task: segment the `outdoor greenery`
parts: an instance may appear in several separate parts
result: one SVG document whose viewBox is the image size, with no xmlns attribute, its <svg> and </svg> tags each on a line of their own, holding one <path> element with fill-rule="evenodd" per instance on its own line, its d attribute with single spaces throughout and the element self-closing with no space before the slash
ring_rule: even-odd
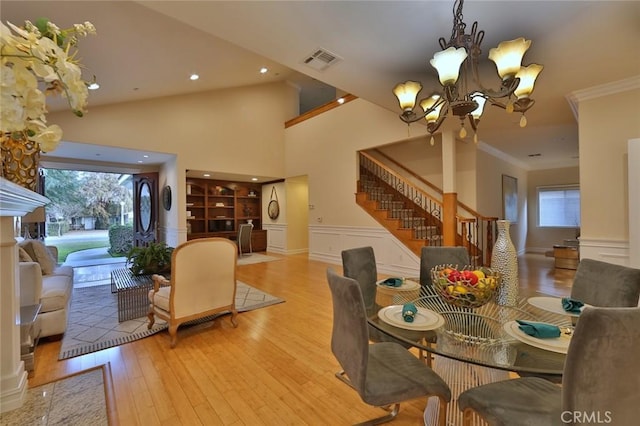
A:
<svg viewBox="0 0 640 426">
<path fill-rule="evenodd" d="M 145 247 L 133 247 L 127 255 L 127 262 L 133 274 L 137 275 L 142 274 L 156 274 L 170 271 L 171 265 L 171 259 L 174 248 L 168 246 L 163 242 L 154 242 Z"/>
<path fill-rule="evenodd" d="M 68 254 L 78 251 L 96 248 L 106 247 L 108 243 L 104 241 L 97 241 L 92 241 L 70 242 L 65 242 L 61 241 L 55 244 L 58 249 L 58 262 L 63 263 L 66 261 Z"/>
<path fill-rule="evenodd" d="M 133 227 L 130 225 L 114 225 L 109 228 L 109 241 L 110 247 L 108 251 L 112 256 L 124 256 L 133 248 Z"/>
<path fill-rule="evenodd" d="M 80 226 L 81 218 L 91 217 L 95 219 L 95 229 L 108 229 L 113 222 L 118 223 L 122 214 L 121 209 L 132 211 L 132 193 L 119 182 L 120 174 L 50 169 L 45 170 L 45 194 L 52 202 L 46 206 L 49 223 L 48 235 L 59 236 L 65 232 L 64 224 L 70 224 L 72 230 L 75 225 Z"/>
</svg>

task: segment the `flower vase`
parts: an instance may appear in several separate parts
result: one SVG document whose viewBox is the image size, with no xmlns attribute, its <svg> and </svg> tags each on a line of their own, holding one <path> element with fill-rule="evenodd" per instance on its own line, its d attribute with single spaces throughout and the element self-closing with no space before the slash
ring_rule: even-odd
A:
<svg viewBox="0 0 640 426">
<path fill-rule="evenodd" d="M 38 169 L 40 154 L 40 149 L 36 142 L 25 139 L 14 139 L 10 133 L 4 133 L 2 136 L 1 146 L 2 168 L 2 177 L 10 181 L 35 192 L 37 188 L 38 180 Z"/>
<path fill-rule="evenodd" d="M 497 220 L 498 235 L 493 250 L 491 260 L 491 268 L 495 271 L 501 273 L 501 284 L 497 290 L 496 298 L 497 304 L 508 306 L 513 306 L 517 303 L 518 291 L 518 270 L 516 250 L 511 240 L 509 230 L 510 222 L 506 220 Z"/>
</svg>

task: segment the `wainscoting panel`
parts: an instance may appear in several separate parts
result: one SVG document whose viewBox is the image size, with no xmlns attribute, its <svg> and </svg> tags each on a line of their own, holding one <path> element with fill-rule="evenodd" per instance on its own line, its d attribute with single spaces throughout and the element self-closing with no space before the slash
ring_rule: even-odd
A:
<svg viewBox="0 0 640 426">
<path fill-rule="evenodd" d="M 378 272 L 384 274 L 411 277 L 417 277 L 419 273 L 419 258 L 402 244 L 386 230 L 379 228 L 336 226 L 316 226 L 309 226 L 309 259 L 321 261 L 338 265 L 342 265 L 341 252 L 346 249 L 367 246 L 373 247 L 376 258 Z"/>
<path fill-rule="evenodd" d="M 588 258 L 625 266 L 629 266 L 629 246 L 628 241 L 608 240 L 588 239 L 581 237 L 580 240 L 580 259 Z"/>
<path fill-rule="evenodd" d="M 287 254 L 287 228 L 286 224 L 263 224 L 263 229 L 267 230 L 267 251 L 270 252 L 283 254 Z"/>
</svg>

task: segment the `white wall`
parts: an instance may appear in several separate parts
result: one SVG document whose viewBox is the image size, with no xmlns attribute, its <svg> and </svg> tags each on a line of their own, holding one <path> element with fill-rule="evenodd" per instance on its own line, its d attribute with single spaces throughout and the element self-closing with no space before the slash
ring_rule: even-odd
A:
<svg viewBox="0 0 640 426">
<path fill-rule="evenodd" d="M 284 122 L 296 116 L 298 111 L 298 94 L 295 88 L 282 82 L 162 98 L 158 99 L 104 106 L 90 106 L 89 112 L 80 119 L 66 111 L 50 114 L 48 120 L 61 126 L 64 132 L 63 139 L 67 141 L 176 154 L 175 163 L 165 165 L 161 171 L 161 185 L 165 183 L 171 185 L 175 201 L 170 212 L 161 212 L 161 225 L 165 240 L 173 242 L 186 242 L 185 169 L 206 170 L 239 174 L 269 176 L 284 176 Z"/>
<path fill-rule="evenodd" d="M 640 104 L 637 100 L 640 96 L 640 84 L 633 89 L 620 92 L 604 93 L 600 90 L 582 95 L 578 105 L 579 113 L 581 205 L 581 230 L 580 249 L 582 258 L 591 258 L 624 265 L 629 264 L 629 229 L 628 140 L 640 137 Z"/>
</svg>

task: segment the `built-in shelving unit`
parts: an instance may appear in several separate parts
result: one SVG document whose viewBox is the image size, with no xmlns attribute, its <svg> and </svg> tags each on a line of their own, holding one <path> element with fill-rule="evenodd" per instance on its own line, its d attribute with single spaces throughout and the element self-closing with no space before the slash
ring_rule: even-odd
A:
<svg viewBox="0 0 640 426">
<path fill-rule="evenodd" d="M 186 200 L 188 239 L 218 236 L 235 239 L 240 223 L 250 223 L 254 225 L 252 236 L 253 251 L 266 251 L 266 231 L 262 230 L 262 224 L 261 185 L 252 183 L 199 179 L 187 179 L 186 186 Z"/>
</svg>

